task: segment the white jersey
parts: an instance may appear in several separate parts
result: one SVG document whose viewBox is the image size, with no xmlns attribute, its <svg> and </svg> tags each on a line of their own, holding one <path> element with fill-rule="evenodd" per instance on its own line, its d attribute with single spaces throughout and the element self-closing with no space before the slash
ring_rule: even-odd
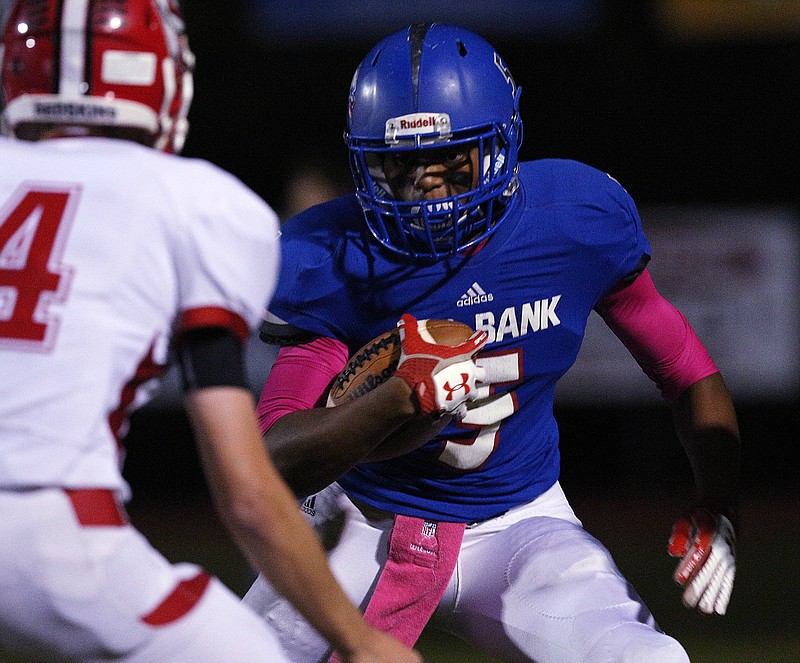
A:
<svg viewBox="0 0 800 663">
<path fill-rule="evenodd" d="M 277 218 L 273 211 L 240 181 L 207 162 L 168 155 L 129 142 L 102 138 L 72 138 L 29 143 L 0 138 L 0 429 L 0 487 L 56 486 L 126 489 L 121 475 L 119 439 L 130 411 L 146 401 L 167 360 L 169 341 L 176 331 L 210 325 L 229 327 L 243 339 L 260 317 L 274 287 L 279 256 Z"/>
</svg>

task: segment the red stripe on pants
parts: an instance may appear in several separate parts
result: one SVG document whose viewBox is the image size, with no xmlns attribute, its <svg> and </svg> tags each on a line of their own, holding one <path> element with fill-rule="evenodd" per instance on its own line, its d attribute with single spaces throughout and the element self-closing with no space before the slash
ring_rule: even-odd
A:
<svg viewBox="0 0 800 663">
<path fill-rule="evenodd" d="M 78 522 L 83 526 L 124 526 L 127 522 L 127 517 L 118 502 L 115 495 L 111 490 L 103 489 L 65 489 L 64 491 L 70 500 Z"/>
<path fill-rule="evenodd" d="M 162 626 L 178 620 L 190 611 L 197 603 L 205 591 L 210 581 L 210 576 L 202 571 L 194 577 L 180 582 L 166 598 L 153 611 L 142 617 L 142 621 L 152 626 Z"/>
</svg>

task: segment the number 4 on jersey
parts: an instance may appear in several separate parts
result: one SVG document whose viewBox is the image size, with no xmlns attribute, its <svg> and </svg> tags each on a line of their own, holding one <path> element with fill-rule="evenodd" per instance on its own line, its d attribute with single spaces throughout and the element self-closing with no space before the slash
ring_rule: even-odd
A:
<svg viewBox="0 0 800 663">
<path fill-rule="evenodd" d="M 0 211 L 0 344 L 5 338 L 16 345 L 20 342 L 31 349 L 47 349 L 53 343 L 58 320 L 47 312 L 49 304 L 55 301 L 63 301 L 69 284 L 70 269 L 60 264 L 79 191 L 77 188 L 56 189 L 28 184 L 17 190 L 10 203 Z"/>
</svg>

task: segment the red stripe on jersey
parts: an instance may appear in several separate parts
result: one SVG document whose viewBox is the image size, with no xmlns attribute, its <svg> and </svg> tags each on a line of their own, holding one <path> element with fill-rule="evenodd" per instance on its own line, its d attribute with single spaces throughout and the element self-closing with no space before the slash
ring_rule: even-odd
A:
<svg viewBox="0 0 800 663">
<path fill-rule="evenodd" d="M 126 524 L 127 519 L 113 492 L 106 489 L 64 489 L 71 502 L 78 521 L 82 526 L 122 526 Z"/>
<path fill-rule="evenodd" d="M 184 311 L 181 316 L 179 327 L 179 332 L 206 327 L 222 327 L 232 331 L 243 343 L 248 339 L 250 332 L 249 326 L 240 315 L 224 308 L 218 307 L 201 307 Z"/>
<path fill-rule="evenodd" d="M 123 433 L 127 421 L 128 409 L 134 401 L 137 390 L 141 385 L 150 380 L 162 376 L 167 367 L 156 362 L 154 356 L 154 342 L 149 348 L 146 355 L 142 359 L 137 367 L 133 377 L 123 386 L 118 405 L 109 415 L 109 426 L 118 443 Z"/>
<path fill-rule="evenodd" d="M 197 603 L 205 591 L 210 581 L 210 576 L 205 572 L 201 571 L 194 577 L 180 582 L 166 598 L 152 611 L 140 619 L 151 626 L 162 626 L 178 620 L 189 612 Z"/>
</svg>

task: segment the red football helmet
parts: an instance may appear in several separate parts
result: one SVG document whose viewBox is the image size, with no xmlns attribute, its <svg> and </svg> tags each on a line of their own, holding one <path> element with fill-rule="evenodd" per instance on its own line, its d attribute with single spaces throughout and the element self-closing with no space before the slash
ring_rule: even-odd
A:
<svg viewBox="0 0 800 663">
<path fill-rule="evenodd" d="M 183 145 L 188 127 L 187 116 L 193 92 L 192 75 L 194 57 L 190 50 L 176 0 L 17 0 L 8 17 L 0 59 L 3 101 L 3 132 L 13 134 L 21 124 L 92 125 L 143 129 L 152 137 L 151 146 L 166 151 L 179 152 Z"/>
</svg>

